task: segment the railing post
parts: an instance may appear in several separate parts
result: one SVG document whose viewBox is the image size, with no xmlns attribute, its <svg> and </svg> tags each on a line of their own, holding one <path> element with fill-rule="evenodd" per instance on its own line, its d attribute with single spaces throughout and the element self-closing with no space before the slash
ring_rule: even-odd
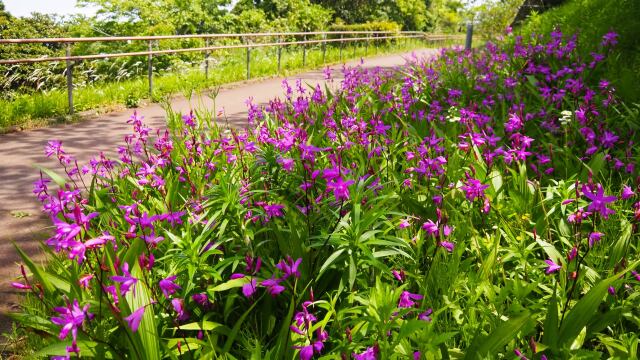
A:
<svg viewBox="0 0 640 360">
<path fill-rule="evenodd" d="M 303 44 L 303 58 L 302 63 L 303 69 L 306 65 L 306 44 Z M 306 42 L 307 38 L 307 37 L 305 34 L 303 37 L 303 42 Z"/>
<path fill-rule="evenodd" d="M 326 34 L 323 34 L 322 39 L 323 39 L 322 46 L 322 62 L 323 64 L 326 63 Z"/>
<path fill-rule="evenodd" d="M 66 75 L 67 81 L 68 103 L 68 110 L 70 115 L 74 114 L 73 93 L 73 65 L 70 59 L 67 59 L 66 62 Z M 72 43 L 67 43 L 66 50 L 66 57 L 69 58 L 71 55 L 71 47 Z"/>
<path fill-rule="evenodd" d="M 251 48 L 249 47 L 250 43 L 249 39 L 246 39 L 245 42 L 247 44 L 246 51 L 246 77 L 248 81 L 250 78 L 250 72 Z"/>
<path fill-rule="evenodd" d="M 148 44 L 148 52 L 149 50 L 148 59 L 148 74 L 149 94 L 149 98 L 152 99 L 153 97 L 153 56 L 151 52 L 153 51 L 153 41 L 149 39 Z"/>
<path fill-rule="evenodd" d="M 340 62 L 342 61 L 342 57 L 343 43 L 343 34 L 341 34 L 340 37 L 340 41 L 339 56 Z"/>
<path fill-rule="evenodd" d="M 277 48 L 277 71 L 279 75 L 281 72 L 281 61 L 282 49 L 282 45 L 278 45 Z M 277 43 L 280 44 L 281 42 L 282 41 L 280 36 L 278 36 L 277 39 Z"/>
<path fill-rule="evenodd" d="M 210 54 L 209 50 L 206 50 L 205 53 L 205 79 L 208 79 L 209 75 L 209 58 Z M 209 39 L 207 38 L 205 38 L 205 47 L 208 48 L 209 46 Z"/>
<path fill-rule="evenodd" d="M 473 25 L 471 21 L 467 22 L 467 28 L 465 45 L 465 49 L 467 50 L 471 50 L 472 46 L 472 45 Z"/>
</svg>

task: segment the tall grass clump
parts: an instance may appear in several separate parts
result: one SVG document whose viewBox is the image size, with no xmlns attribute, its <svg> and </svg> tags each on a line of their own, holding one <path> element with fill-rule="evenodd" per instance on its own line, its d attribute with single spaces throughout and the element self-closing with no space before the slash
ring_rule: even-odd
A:
<svg viewBox="0 0 640 360">
<path fill-rule="evenodd" d="M 59 159 L 61 171 L 44 170 L 33 190 L 56 229 L 45 243 L 49 261 L 42 267 L 23 255 L 22 277 L 13 284 L 29 299 L 15 317 L 23 334 L 37 334 L 38 341 L 28 339 L 21 349 L 29 356 L 120 358 L 390 359 L 513 358 L 527 359 L 632 358 L 637 355 L 640 318 L 638 230 L 639 212 L 636 132 L 639 112 L 620 103 L 612 86 L 598 72 L 615 53 L 616 33 L 608 33 L 592 50 L 597 60 L 580 58 L 574 38 L 555 32 L 528 42 L 515 38 L 472 51 L 444 49 L 436 60 L 418 59 L 396 70 L 344 68 L 345 79 L 336 91 L 283 82 L 284 95 L 263 107 L 250 105 L 246 129 L 223 127 L 224 120 L 205 108 L 181 115 L 169 109 L 167 128 L 150 129 L 140 113 L 130 117 L 131 131 L 112 159 L 101 153 L 87 164 L 78 164 L 59 141 L 52 140 L 45 149 L 46 156 Z"/>
</svg>

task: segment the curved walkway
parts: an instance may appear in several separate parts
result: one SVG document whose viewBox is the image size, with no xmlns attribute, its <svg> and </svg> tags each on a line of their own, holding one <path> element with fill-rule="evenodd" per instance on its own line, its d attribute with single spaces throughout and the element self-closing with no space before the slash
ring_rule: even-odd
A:
<svg viewBox="0 0 640 360">
<path fill-rule="evenodd" d="M 0 333 L 10 329 L 10 323 L 3 314 L 16 308 L 17 294 L 9 285 L 19 274 L 19 268 L 15 265 L 21 261 L 12 245 L 13 241 L 30 255 L 39 258 L 39 241 L 47 238 L 50 230 L 50 222 L 41 215 L 38 202 L 32 192 L 32 185 L 39 177 L 39 171 L 33 166 L 40 165 L 54 169 L 58 169 L 56 161 L 45 158 L 43 150 L 48 140 L 61 140 L 66 151 L 77 158 L 79 164 L 83 164 L 101 151 L 113 155 L 117 145 L 122 144 L 124 136 L 130 132 L 130 127 L 126 122 L 134 110 L 128 109 L 107 114 L 92 116 L 78 123 L 0 135 Z M 223 108 L 230 123 L 241 123 L 246 119 L 247 113 L 245 101 L 251 96 L 255 104 L 262 104 L 282 94 L 281 84 L 283 77 L 258 81 L 228 85 L 221 88 L 216 101 L 217 109 Z M 381 67 L 392 67 L 403 64 L 412 56 L 432 56 L 436 50 L 432 49 L 425 49 L 403 54 L 366 58 L 361 66 L 366 68 Z M 162 127 L 164 123 L 164 111 L 158 103 L 137 109 L 139 114 L 143 115 L 147 124 L 154 128 Z M 299 74 L 289 80 L 301 79 L 312 86 L 324 83 L 324 73 L 322 69 Z M 183 98 L 174 98 L 172 105 L 176 111 L 189 112 L 189 102 Z M 342 79 L 341 65 L 333 65 L 332 76 L 336 82 Z M 192 101 L 201 101 L 204 106 L 212 106 L 212 100 L 205 96 Z M 359 65 L 361 61 L 347 62 L 347 66 Z"/>
</svg>

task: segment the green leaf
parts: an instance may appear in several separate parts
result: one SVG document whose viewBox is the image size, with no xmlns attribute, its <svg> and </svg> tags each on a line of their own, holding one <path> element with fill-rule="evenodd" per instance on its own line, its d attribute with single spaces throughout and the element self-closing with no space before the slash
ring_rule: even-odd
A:
<svg viewBox="0 0 640 360">
<path fill-rule="evenodd" d="M 200 322 L 195 322 L 182 325 L 178 326 L 180 328 L 176 327 L 173 329 L 188 330 L 195 330 L 210 331 L 215 329 L 219 327 L 224 327 L 224 325 L 215 322 L 207 321 L 204 321 Z"/>
<path fill-rule="evenodd" d="M 352 255 L 349 255 L 349 271 L 348 275 L 349 289 L 353 289 L 357 273 L 355 261 Z"/>
<path fill-rule="evenodd" d="M 244 321 L 254 308 L 260 301 L 255 301 L 252 305 L 236 322 L 229 335 L 222 351 L 224 353 L 228 353 Z"/>
<path fill-rule="evenodd" d="M 39 165 L 33 165 L 42 172 L 43 172 L 60 187 L 63 188 L 66 183 L 66 180 L 61 176 L 52 170 L 41 166 Z"/>
<path fill-rule="evenodd" d="M 139 357 L 145 360 L 161 360 L 160 338 L 157 327 L 154 308 L 152 304 L 153 300 L 151 295 L 142 281 L 138 281 L 135 290 L 128 293 L 125 297 L 131 311 L 135 311 L 141 307 L 146 306 L 143 316 L 137 331 L 135 333 L 131 332 L 133 338 L 138 339 L 140 346 L 136 344 L 130 344 L 133 348 L 129 351 Z M 131 274 L 135 277 L 140 279 L 144 276 L 137 262 L 135 262 Z M 130 331 L 128 328 L 126 331 Z"/>
<path fill-rule="evenodd" d="M 489 354 L 496 354 L 510 341 L 515 338 L 518 333 L 529 324 L 534 322 L 533 321 L 531 316 L 527 311 L 521 315 L 511 319 L 499 325 L 492 333 L 487 336 L 483 336 L 477 335 L 474 339 L 471 345 L 467 350 L 465 355 L 465 359 L 472 359 L 481 358 Z"/>
<path fill-rule="evenodd" d="M 579 334 L 574 340 L 570 347 L 571 350 L 577 350 L 581 348 L 583 344 L 587 334 L 587 326 L 583 327 Z"/>
<path fill-rule="evenodd" d="M 321 267 L 319 272 L 317 278 L 320 278 L 322 274 L 326 271 L 328 267 L 332 265 L 335 260 L 346 250 L 344 248 L 336 251 L 331 254 L 323 264 Z"/>
<path fill-rule="evenodd" d="M 209 289 L 209 290 L 214 292 L 225 291 L 234 288 L 240 287 L 250 282 L 251 278 L 247 276 L 244 276 L 246 277 L 235 279 L 233 279 L 221 284 Z"/>
<path fill-rule="evenodd" d="M 601 281 L 590 289 L 588 293 L 578 301 L 574 307 L 570 310 L 561 325 L 557 343 L 561 346 L 566 345 L 573 341 L 579 334 L 583 328 L 594 316 L 607 291 L 608 287 L 612 284 L 627 272 L 637 267 L 640 261 L 637 261 L 622 272 L 614 275 Z"/>
<path fill-rule="evenodd" d="M 38 358 L 50 356 L 62 356 L 66 355 L 66 348 L 72 345 L 71 339 L 66 341 L 60 341 L 45 347 L 41 349 L 32 355 L 32 358 Z M 79 357 L 96 357 L 97 355 L 95 349 L 98 344 L 92 341 L 77 339 L 77 345 L 80 350 Z M 105 352 L 107 353 L 103 354 L 105 358 L 110 359 L 114 358 L 110 352 Z"/>
<path fill-rule="evenodd" d="M 557 298 L 556 293 L 554 288 L 554 293 L 551 298 L 547 311 L 547 314 L 544 322 L 542 343 L 548 346 L 552 349 L 554 349 L 557 347 L 558 333 L 559 322 L 558 309 Z"/>
<path fill-rule="evenodd" d="M 52 294 L 55 290 L 55 288 L 51 282 L 49 281 L 50 277 L 45 275 L 47 275 L 46 271 L 32 261 L 29 256 L 20 249 L 15 242 L 13 244 L 15 248 L 22 260 L 29 269 L 37 281 L 41 283 L 45 291 Z"/>
</svg>

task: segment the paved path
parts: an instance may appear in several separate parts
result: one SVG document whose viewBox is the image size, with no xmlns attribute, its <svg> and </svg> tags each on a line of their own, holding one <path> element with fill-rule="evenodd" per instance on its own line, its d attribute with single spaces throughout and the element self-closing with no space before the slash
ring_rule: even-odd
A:
<svg viewBox="0 0 640 360">
<path fill-rule="evenodd" d="M 58 126 L 4 135 L 0 135 L 0 333 L 8 323 L 2 313 L 15 309 L 17 297 L 15 291 L 8 285 L 19 273 L 16 263 L 20 261 L 12 245 L 14 241 L 31 256 L 39 260 L 39 240 L 47 239 L 50 229 L 50 222 L 41 215 L 38 203 L 32 193 L 32 184 L 40 176 L 34 165 L 37 164 L 57 170 L 56 162 L 45 158 L 43 149 L 48 140 L 61 140 L 66 151 L 76 157 L 81 166 L 101 151 L 113 155 L 117 145 L 123 144 L 124 135 L 130 132 L 130 126 L 125 123 L 134 110 L 128 109 L 121 111 L 91 117 L 78 123 Z M 270 99 L 282 95 L 282 78 L 274 78 L 266 80 L 222 87 L 216 101 L 217 108 L 223 107 L 230 123 L 241 123 L 246 120 L 246 107 L 245 100 L 251 96 L 256 104 L 266 103 Z M 366 58 L 362 67 L 392 67 L 403 64 L 412 53 Z M 164 123 L 164 112 L 160 105 L 153 104 L 136 110 L 144 117 L 147 124 L 154 128 L 162 127 Z M 316 70 L 290 77 L 290 83 L 299 78 L 313 86 L 324 83 L 324 75 L 322 70 Z M 173 102 L 174 109 L 185 113 L 190 110 L 188 101 L 183 98 L 176 98 Z M 334 65 L 333 76 L 336 82 L 342 78 L 341 65 Z M 434 53 L 433 49 L 414 51 L 419 56 L 428 56 Z M 206 95 L 200 99 L 205 106 L 211 106 L 212 102 Z M 347 66 L 356 66 L 360 61 L 347 63 Z"/>
</svg>

